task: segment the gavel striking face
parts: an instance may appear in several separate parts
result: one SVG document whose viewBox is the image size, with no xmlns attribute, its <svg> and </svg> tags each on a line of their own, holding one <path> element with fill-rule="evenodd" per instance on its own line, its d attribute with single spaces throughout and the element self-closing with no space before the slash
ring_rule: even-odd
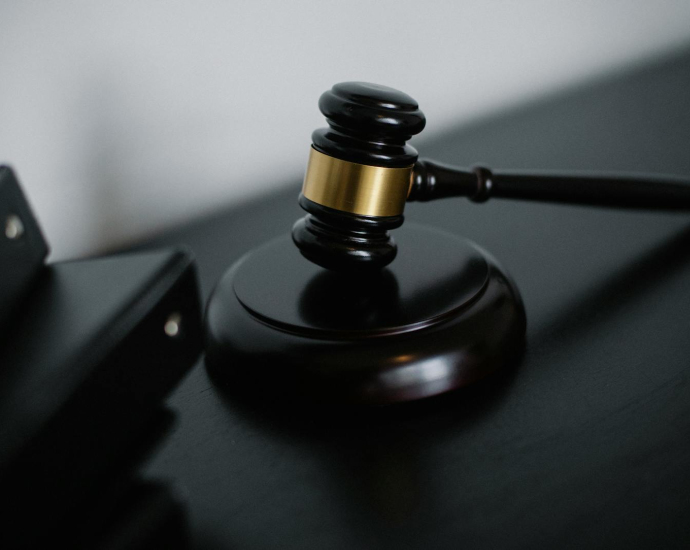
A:
<svg viewBox="0 0 690 550">
<path fill-rule="evenodd" d="M 387 231 L 402 225 L 404 206 L 411 188 L 413 170 L 418 154 L 406 141 L 423 130 L 426 121 L 415 100 L 403 93 L 388 87 L 358 82 L 339 83 L 320 97 L 319 106 L 330 127 L 316 130 L 312 135 L 313 144 L 299 204 L 309 214 L 294 225 L 292 233 L 294 242 L 307 259 L 326 268 L 343 271 L 380 269 L 394 260 L 397 251 L 396 244 Z"/>
</svg>

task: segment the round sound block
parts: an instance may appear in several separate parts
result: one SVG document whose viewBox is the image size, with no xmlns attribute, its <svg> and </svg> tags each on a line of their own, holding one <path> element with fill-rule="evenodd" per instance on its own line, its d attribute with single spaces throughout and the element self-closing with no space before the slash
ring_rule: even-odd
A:
<svg viewBox="0 0 690 550">
<path fill-rule="evenodd" d="M 381 404 L 418 399 L 446 392 L 482 378 L 518 357 L 523 346 L 526 323 L 524 309 L 518 290 L 492 257 L 469 241 L 435 229 L 410 224 L 396 232 L 399 250 L 397 259 L 380 273 L 357 275 L 326 271 L 303 258 L 288 236 L 276 239 L 244 256 L 225 273 L 210 298 L 206 315 L 207 363 L 217 376 L 229 376 L 237 383 L 247 384 L 247 389 L 275 391 L 319 401 Z"/>
</svg>

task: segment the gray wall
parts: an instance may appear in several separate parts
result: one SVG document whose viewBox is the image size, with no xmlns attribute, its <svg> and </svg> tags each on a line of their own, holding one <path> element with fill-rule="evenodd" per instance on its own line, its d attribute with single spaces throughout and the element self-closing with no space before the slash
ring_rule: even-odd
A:
<svg viewBox="0 0 690 550">
<path fill-rule="evenodd" d="M 507 1 L 467 0 L 463 2 L 422 1 L 276 2 L 95 2 L 64 0 L 57 2 L 4 1 L 0 9 L 0 161 L 15 166 L 53 247 L 53 259 L 76 256 L 126 241 L 302 177 L 312 130 L 324 124 L 315 104 L 321 92 L 340 80 L 366 80 L 398 87 L 417 99 L 427 115 L 429 134 L 681 47 L 690 41 L 690 1 Z"/>
</svg>

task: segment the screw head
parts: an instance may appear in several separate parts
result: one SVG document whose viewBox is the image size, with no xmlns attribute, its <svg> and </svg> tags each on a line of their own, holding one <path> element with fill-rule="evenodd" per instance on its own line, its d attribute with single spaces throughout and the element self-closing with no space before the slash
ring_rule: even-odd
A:
<svg viewBox="0 0 690 550">
<path fill-rule="evenodd" d="M 169 315 L 165 323 L 164 328 L 164 332 L 168 337 L 175 338 L 179 336 L 181 332 L 181 326 L 182 318 L 179 313 L 176 312 Z"/>
<path fill-rule="evenodd" d="M 6 219 L 5 224 L 5 235 L 8 239 L 13 240 L 18 240 L 23 236 L 24 232 L 24 226 L 20 218 L 14 214 L 10 214 Z"/>
</svg>

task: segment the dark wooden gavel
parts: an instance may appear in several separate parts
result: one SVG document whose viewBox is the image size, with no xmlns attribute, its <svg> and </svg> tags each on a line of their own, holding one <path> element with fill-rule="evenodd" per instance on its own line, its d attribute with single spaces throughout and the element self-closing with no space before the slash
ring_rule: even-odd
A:
<svg viewBox="0 0 690 550">
<path fill-rule="evenodd" d="M 405 202 L 462 196 L 481 203 L 492 197 L 620 208 L 679 210 L 690 209 L 690 182 L 648 175 L 512 173 L 492 170 L 485 167 L 466 169 L 418 158 L 417 151 L 405 142 L 423 130 L 426 120 L 416 101 L 406 94 L 388 87 L 358 82 L 339 83 L 320 97 L 319 106 L 330 127 L 316 130 L 312 136 L 313 144 L 299 204 L 309 214 L 293 225 L 293 240 L 305 257 L 316 264 L 338 271 L 364 271 L 381 269 L 393 261 L 398 250 L 389 231 L 402 225 Z"/>
</svg>

